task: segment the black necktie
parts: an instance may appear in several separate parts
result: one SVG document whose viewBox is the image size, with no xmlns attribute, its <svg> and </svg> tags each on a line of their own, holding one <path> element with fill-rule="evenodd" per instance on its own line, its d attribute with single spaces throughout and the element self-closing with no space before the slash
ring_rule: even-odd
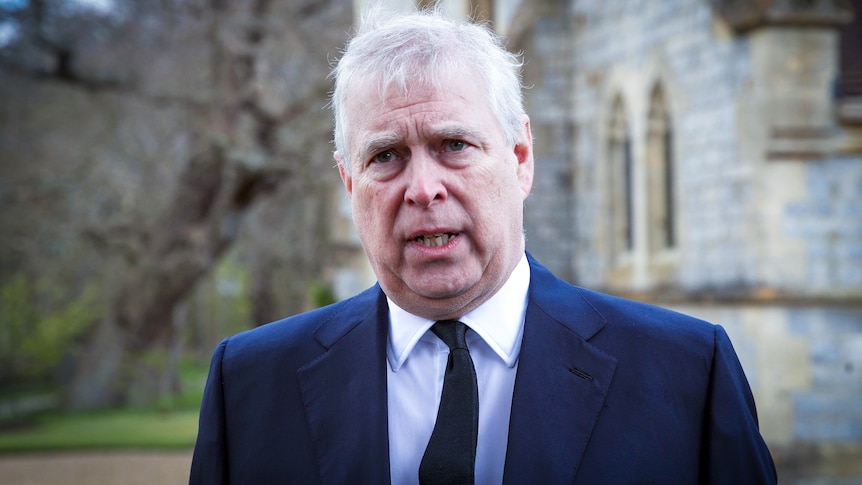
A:
<svg viewBox="0 0 862 485">
<path fill-rule="evenodd" d="M 442 484 L 473 484 L 478 430 L 478 392 L 476 374 L 465 340 L 466 327 L 463 323 L 453 320 L 437 321 L 431 329 L 450 349 L 437 418 L 433 431 L 419 468 L 419 481 L 421 485 Z"/>
</svg>

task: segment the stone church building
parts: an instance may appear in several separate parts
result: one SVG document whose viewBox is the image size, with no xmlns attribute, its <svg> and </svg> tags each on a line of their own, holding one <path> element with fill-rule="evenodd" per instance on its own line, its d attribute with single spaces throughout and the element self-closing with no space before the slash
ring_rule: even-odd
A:
<svg viewBox="0 0 862 485">
<path fill-rule="evenodd" d="M 862 21 L 861 0 L 763 0 L 747 2 L 712 0 L 451 0 L 442 3 L 451 15 L 487 19 L 507 38 L 511 50 L 524 52 L 526 96 L 535 141 L 536 175 L 533 192 L 526 204 L 527 248 L 551 270 L 574 284 L 674 308 L 723 325 L 733 340 L 756 397 L 762 431 L 775 456 L 783 483 L 862 483 Z M 360 250 L 354 250 L 353 263 L 335 271 L 335 289 L 344 297 L 374 280 Z M 348 202 L 340 204 L 341 222 L 335 230 L 346 247 L 359 247 L 350 227 Z M 413 8 L 435 3 L 390 0 L 389 8 Z"/>
</svg>

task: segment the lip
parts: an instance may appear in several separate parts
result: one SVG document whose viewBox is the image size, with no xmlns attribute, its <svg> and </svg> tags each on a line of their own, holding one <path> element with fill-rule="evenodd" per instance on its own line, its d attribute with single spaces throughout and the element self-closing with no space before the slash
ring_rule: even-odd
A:
<svg viewBox="0 0 862 485">
<path fill-rule="evenodd" d="M 436 234 L 447 234 L 460 235 L 462 231 L 451 228 L 444 228 L 440 228 L 424 229 L 418 230 L 408 235 L 407 240 L 410 241 L 415 241 L 418 237 L 428 236 Z"/>
</svg>

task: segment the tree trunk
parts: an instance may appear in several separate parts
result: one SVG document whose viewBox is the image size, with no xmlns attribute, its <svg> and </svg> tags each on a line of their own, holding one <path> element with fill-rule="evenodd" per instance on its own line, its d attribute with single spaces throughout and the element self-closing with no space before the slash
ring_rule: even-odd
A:
<svg viewBox="0 0 862 485">
<path fill-rule="evenodd" d="M 250 264 L 250 296 L 252 312 L 252 320 L 254 325 L 259 326 L 274 321 L 278 317 L 275 302 L 275 297 L 273 293 L 273 275 L 275 260 L 265 255 L 256 254 L 252 256 L 252 260 Z"/>
<path fill-rule="evenodd" d="M 67 395 L 65 400 L 68 407 L 75 409 L 89 409 L 114 405 L 121 401 L 120 397 L 115 391 L 115 381 L 124 363 L 126 345 L 119 329 L 112 321 L 112 317 L 108 315 L 100 321 L 85 350 L 78 360 L 75 374 L 71 386 L 72 392 Z"/>
<path fill-rule="evenodd" d="M 67 402 L 75 409 L 102 407 L 128 402 L 133 395 L 148 395 L 136 391 L 135 384 L 158 388 L 158 383 L 172 377 L 162 375 L 169 367 L 167 350 L 174 337 L 174 316 L 177 305 L 185 299 L 237 236 L 241 219 L 251 204 L 263 194 L 274 189 L 279 181 L 286 176 L 285 171 L 264 167 L 254 170 L 228 160 L 220 146 L 212 146 L 209 150 L 191 161 L 181 178 L 174 196 L 153 230 L 149 231 L 150 239 L 127 268 L 123 282 L 116 288 L 105 318 L 88 342 L 72 382 Z"/>
</svg>

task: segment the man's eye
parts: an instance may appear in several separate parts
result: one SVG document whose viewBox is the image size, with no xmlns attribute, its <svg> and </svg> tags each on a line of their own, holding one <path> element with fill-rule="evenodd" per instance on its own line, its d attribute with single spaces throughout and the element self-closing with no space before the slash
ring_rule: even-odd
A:
<svg viewBox="0 0 862 485">
<path fill-rule="evenodd" d="M 385 163 L 393 161 L 395 157 L 394 153 L 390 150 L 386 150 L 374 156 L 372 160 L 377 163 Z"/>
<path fill-rule="evenodd" d="M 446 145 L 449 151 L 460 151 L 466 149 L 467 145 L 464 141 L 458 140 L 449 140 Z"/>
</svg>

